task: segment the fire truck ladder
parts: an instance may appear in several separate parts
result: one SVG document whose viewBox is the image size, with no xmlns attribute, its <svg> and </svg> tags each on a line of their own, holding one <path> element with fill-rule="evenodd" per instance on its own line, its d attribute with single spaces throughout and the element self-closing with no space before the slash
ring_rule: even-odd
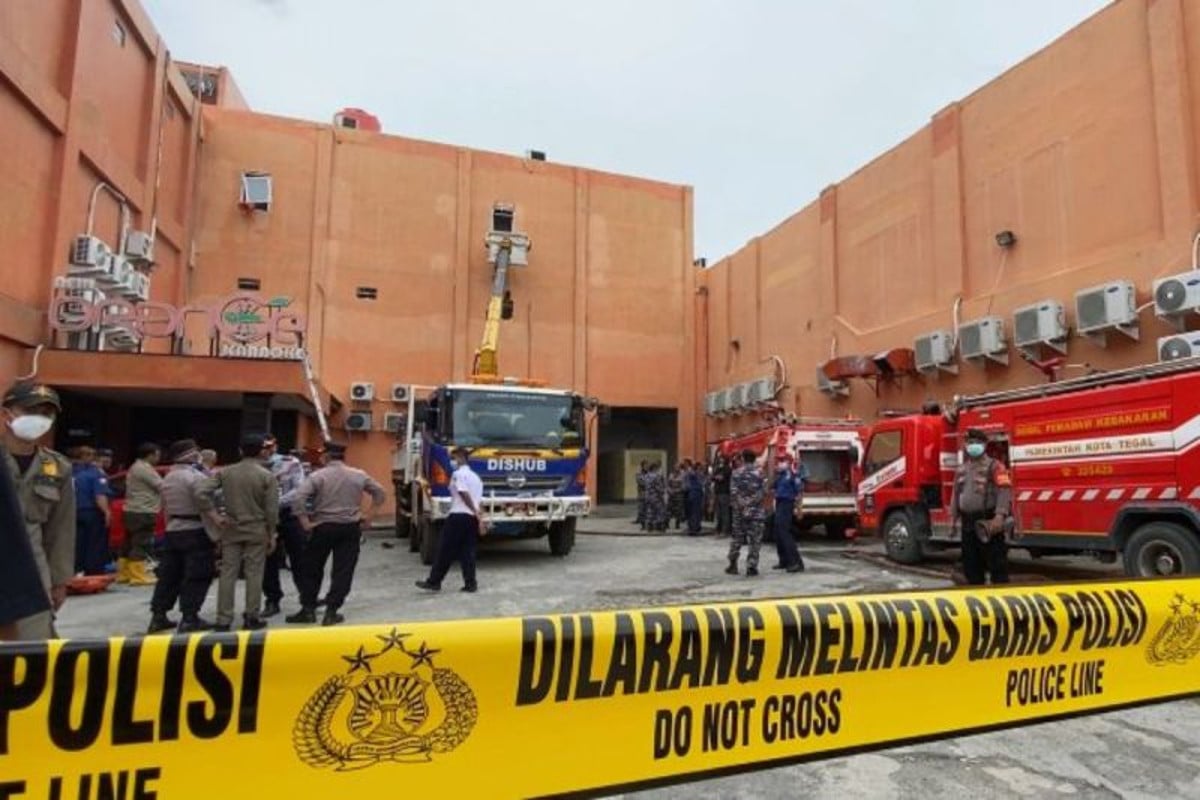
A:
<svg viewBox="0 0 1200 800">
<path fill-rule="evenodd" d="M 1023 400 L 1036 399 L 1061 395 L 1081 390 L 1136 382 L 1186 373 L 1200 369 L 1200 357 L 1180 359 L 1090 375 L 1051 383 L 975 395 L 955 397 L 952 406 L 954 410 L 960 410 Z"/>
</svg>

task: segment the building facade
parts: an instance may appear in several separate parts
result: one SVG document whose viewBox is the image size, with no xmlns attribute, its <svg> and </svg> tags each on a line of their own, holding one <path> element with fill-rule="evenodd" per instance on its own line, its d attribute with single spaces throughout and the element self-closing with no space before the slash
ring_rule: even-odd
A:
<svg viewBox="0 0 1200 800">
<path fill-rule="evenodd" d="M 1016 311 L 1032 304 L 1064 305 L 1067 339 L 1024 349 L 1045 367 L 1062 357 L 1058 377 L 1157 361 L 1159 338 L 1178 333 L 1175 321 L 1155 317 L 1154 282 L 1193 269 L 1193 239 L 1200 230 L 1197 200 L 1197 133 L 1200 127 L 1200 5 L 1186 0 L 1119 0 L 973 94 L 943 109 L 920 131 L 834 186 L 785 221 L 703 272 L 699 283 L 697 356 L 707 393 L 778 375 L 777 355 L 787 368 L 787 385 L 779 391 L 779 405 L 789 414 L 875 417 L 880 411 L 917 408 L 923 401 L 1044 382 L 1048 375 L 1024 360 L 1014 342 Z M 954 359 L 958 374 L 943 368 L 913 374 L 874 366 L 887 355 L 903 363 L 923 335 L 997 316 L 1005 324 L 1006 358 Z M 1115 282 L 1133 284 L 1137 327 L 1112 328 L 1101 336 L 1081 336 L 1074 295 Z M 764 424 L 764 413 L 745 409 L 707 417 L 708 440 Z M 1183 327 L 1200 328 L 1200 317 L 1191 314 L 1177 320 Z"/>
<path fill-rule="evenodd" d="M 1200 128 L 1200 8 L 1186 0 L 1120 0 L 989 84 L 935 114 L 928 125 L 732 255 L 703 270 L 693 267 L 692 190 L 688 187 L 251 111 L 227 69 L 174 61 L 137 0 L 10 0 L 0 5 L 0 242 L 8 258 L 0 293 L 0 381 L 31 372 L 63 389 L 67 407 L 58 445 L 85 439 L 112 446 L 125 461 L 140 440 L 196 436 L 231 458 L 240 432 L 270 427 L 287 446 L 316 443 L 315 404 L 329 412 L 336 435 L 350 441 L 353 459 L 386 481 L 396 440 L 385 428 L 393 384 L 427 386 L 469 377 L 492 278 L 483 245 L 495 202 L 515 205 L 516 226 L 534 240 L 529 262 L 512 276 L 513 318 L 502 325 L 500 371 L 573 389 L 601 400 L 592 472 L 602 500 L 623 498 L 624 475 L 598 475 L 598 463 L 623 472 L 631 451 L 693 457 L 722 436 L 764 424 L 764 411 L 862 417 L 963 394 L 1046 381 L 1012 344 L 1016 312 L 1032 304 L 1063 304 L 1068 336 L 1023 350 L 1060 376 L 1157 360 L 1159 339 L 1196 325 L 1196 314 L 1166 321 L 1153 313 L 1156 280 L 1191 270 L 1198 215 L 1197 132 Z M 953 359 L 956 369 L 911 370 L 922 337 L 993 317 L 1005 325 L 1005 358 Z M 1132 287 L 1137 322 L 1080 337 L 1075 293 L 1115 282 Z M 756 406 L 705 416 L 706 395 L 768 377 L 769 393 Z M 78 252 L 80 237 L 120 256 L 123 284 Z M 351 414 L 371 413 L 368 430 L 346 431 Z M 355 400 L 354 384 L 374 384 L 374 400 Z M 304 353 L 313 367 L 315 397 L 298 357 Z"/>
<path fill-rule="evenodd" d="M 517 226 L 534 241 L 528 264 L 511 277 L 514 317 L 502 324 L 499 358 L 502 374 L 536 378 L 601 400 L 592 448 L 601 455 L 635 447 L 689 454 L 702 438 L 694 400 L 699 392 L 690 346 L 694 329 L 691 188 L 535 160 L 253 113 L 227 70 L 174 61 L 136 0 L 16 0 L 0 5 L 0 176 L 9 188 L 0 217 L 0 245 L 13 255 L 0 294 L 0 380 L 7 381 L 36 369 L 39 377 L 63 389 L 66 408 L 58 445 L 87 440 L 110 445 L 125 462 L 139 441 L 194 436 L 232 459 L 240 432 L 270 427 L 285 446 L 317 443 L 314 404 L 299 356 L 306 352 L 335 437 L 350 441 L 352 459 L 387 482 L 396 438 L 384 428 L 394 384 L 432 386 L 469 377 L 493 277 L 483 243 L 496 202 L 514 205 Z M 102 268 L 77 245 L 81 236 L 118 255 Z M 361 382 L 375 385 L 374 401 L 357 401 L 349 390 Z M 349 430 L 350 414 L 371 413 L 367 430 Z M 153 264 L 135 251 L 152 236 Z"/>
</svg>

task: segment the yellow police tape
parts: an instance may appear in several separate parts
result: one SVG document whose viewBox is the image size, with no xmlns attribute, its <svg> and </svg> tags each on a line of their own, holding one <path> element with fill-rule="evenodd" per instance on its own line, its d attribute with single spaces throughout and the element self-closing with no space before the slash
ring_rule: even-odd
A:
<svg viewBox="0 0 1200 800">
<path fill-rule="evenodd" d="M 506 619 L 22 645 L 0 648 L 0 796 L 70 800 L 277 796 L 343 798 L 415 793 L 448 797 L 519 797 L 628 788 L 1200 693 L 1200 579 L 825 597 Z"/>
</svg>

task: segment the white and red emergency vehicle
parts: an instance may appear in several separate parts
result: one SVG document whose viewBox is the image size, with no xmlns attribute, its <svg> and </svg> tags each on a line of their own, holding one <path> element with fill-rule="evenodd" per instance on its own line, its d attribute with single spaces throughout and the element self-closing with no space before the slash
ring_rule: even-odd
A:
<svg viewBox="0 0 1200 800">
<path fill-rule="evenodd" d="M 809 478 L 796 513 L 799 526 L 805 531 L 821 525 L 830 538 L 842 539 L 857 529 L 857 507 L 855 491 L 866 426 L 861 420 L 850 418 L 816 418 L 800 417 L 764 429 L 735 436 L 721 442 L 718 449 L 726 459 L 737 459 L 743 451 L 749 449 L 757 454 L 759 466 L 771 475 L 783 456 L 799 457 L 809 472 Z"/>
<path fill-rule="evenodd" d="M 1036 556 L 1087 553 L 1109 562 L 1122 555 L 1128 575 L 1147 576 L 1200 573 L 1200 359 L 1187 359 L 1092 375 L 1071 380 L 956 399 L 945 413 L 913 415 L 881 420 L 870 428 L 858 493 L 862 529 L 882 533 L 889 557 L 902 563 L 918 563 L 926 550 L 958 545 L 947 509 L 964 434 L 970 427 L 984 430 L 989 438 L 989 454 L 1007 464 L 1013 479 L 1014 515 L 1019 536 L 1014 544 Z"/>
</svg>

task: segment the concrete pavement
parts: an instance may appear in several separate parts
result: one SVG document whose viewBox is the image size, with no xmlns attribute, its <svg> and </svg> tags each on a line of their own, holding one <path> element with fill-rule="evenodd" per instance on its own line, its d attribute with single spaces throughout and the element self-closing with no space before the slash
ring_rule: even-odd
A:
<svg viewBox="0 0 1200 800">
<path fill-rule="evenodd" d="M 630 795 L 641 798 L 870 798 L 949 797 L 1200 798 L 1200 702 L 1178 702 L 804 765 L 780 768 Z M 453 619 L 809 594 L 846 593 L 947 586 L 950 580 L 906 573 L 842 555 L 845 545 L 804 540 L 809 571 L 799 576 L 767 571 L 758 579 L 723 575 L 726 540 L 712 537 L 580 535 L 575 552 L 563 560 L 550 555 L 545 540 L 491 545 L 481 550 L 479 594 L 458 593 L 458 576 L 452 572 L 441 595 L 418 592 L 412 583 L 427 572 L 405 542 L 371 533 L 363 553 L 353 594 L 344 610 L 350 622 Z M 66 637 L 142 633 L 149 616 L 149 590 L 117 587 L 101 595 L 70 598 L 62 614 L 59 628 Z M 295 598 L 285 574 L 285 612 L 295 608 Z M 768 549 L 761 560 L 769 567 L 775 557 Z M 211 595 L 204 611 L 211 616 L 215 597 Z"/>
</svg>

